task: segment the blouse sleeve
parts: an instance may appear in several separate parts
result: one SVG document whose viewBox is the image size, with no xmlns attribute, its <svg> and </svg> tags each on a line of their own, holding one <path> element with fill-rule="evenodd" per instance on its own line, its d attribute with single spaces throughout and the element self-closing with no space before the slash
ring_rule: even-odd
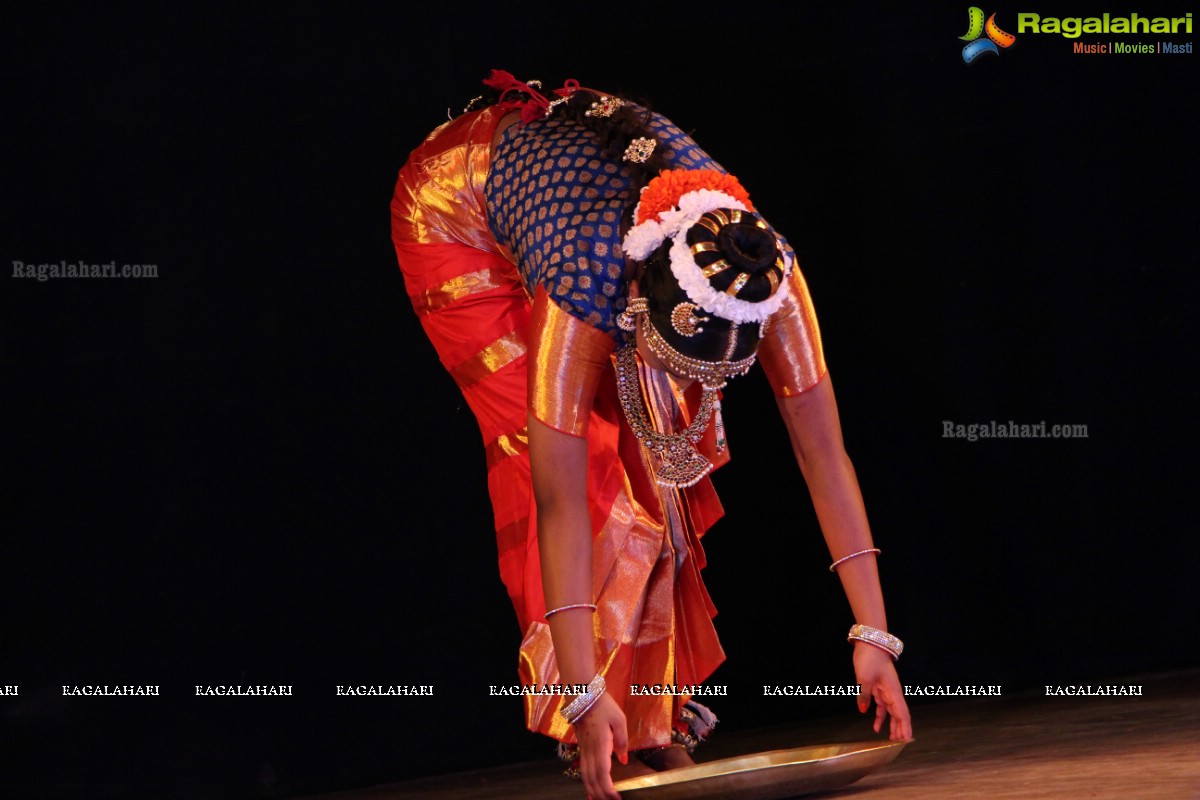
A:
<svg viewBox="0 0 1200 800">
<path fill-rule="evenodd" d="M 794 264 L 786 288 L 788 295 L 779 311 L 770 318 L 765 337 L 758 348 L 758 360 L 762 365 L 776 396 L 787 397 L 797 395 L 813 387 L 823 378 L 827 370 L 824 358 L 819 328 L 811 298 L 805 280 L 798 266 Z"/>
<path fill-rule="evenodd" d="M 593 403 L 602 374 L 610 364 L 610 356 L 615 347 L 613 339 L 603 331 L 584 322 L 550 300 L 545 288 L 538 286 L 532 306 L 528 367 L 528 396 L 529 410 L 533 417 L 547 426 L 576 437 L 585 437 Z"/>
</svg>

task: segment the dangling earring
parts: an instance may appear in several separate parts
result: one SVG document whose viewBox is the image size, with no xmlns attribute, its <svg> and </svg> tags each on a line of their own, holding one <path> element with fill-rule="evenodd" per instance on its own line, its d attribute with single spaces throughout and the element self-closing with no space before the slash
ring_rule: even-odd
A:
<svg viewBox="0 0 1200 800">
<path fill-rule="evenodd" d="M 636 330 L 637 314 L 648 313 L 649 309 L 647 299 L 643 297 L 635 297 L 629 299 L 625 310 L 619 313 L 616 320 L 617 325 L 622 331 L 632 332 Z"/>
</svg>

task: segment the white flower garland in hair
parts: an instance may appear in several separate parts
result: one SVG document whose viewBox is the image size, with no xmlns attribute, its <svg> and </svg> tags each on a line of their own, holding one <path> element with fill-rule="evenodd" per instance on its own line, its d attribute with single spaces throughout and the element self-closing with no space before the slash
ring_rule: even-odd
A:
<svg viewBox="0 0 1200 800">
<path fill-rule="evenodd" d="M 779 291 L 759 303 L 741 300 L 716 289 L 696 263 L 684 234 L 707 212 L 724 208 L 747 210 L 744 204 L 725 193 L 707 189 L 689 191 L 680 197 L 678 208 L 660 213 L 658 221 L 648 220 L 633 227 L 627 233 L 622 246 L 626 255 L 637 260 L 645 260 L 668 238 L 674 240 L 670 252 L 670 262 L 673 275 L 692 303 L 719 317 L 739 324 L 764 322 L 781 307 L 787 292 Z M 784 251 L 784 284 L 790 274 L 793 260 L 790 253 Z"/>
<path fill-rule="evenodd" d="M 667 237 L 660 224 L 655 220 L 648 220 L 629 229 L 623 241 L 622 248 L 625 255 L 639 261 L 643 261 L 658 248 Z"/>
<path fill-rule="evenodd" d="M 679 198 L 677 208 L 659 213 L 658 220 L 647 220 L 633 227 L 627 232 L 622 245 L 625 254 L 639 261 L 645 260 L 668 238 L 673 238 L 682 230 L 687 230 L 706 212 L 722 208 L 748 209 L 742 202 L 723 192 L 707 189 L 699 189 L 685 193 Z M 634 220 L 639 217 L 641 202 L 634 210 Z"/>
<path fill-rule="evenodd" d="M 787 294 L 783 287 L 762 302 L 751 302 L 739 299 L 716 289 L 709 281 L 695 261 L 685 236 L 675 236 L 670 252 L 671 271 L 691 302 L 717 316 L 738 324 L 751 323 L 763 323 L 780 308 Z M 791 272 L 791 256 L 785 256 L 784 274 L 785 280 Z"/>
</svg>

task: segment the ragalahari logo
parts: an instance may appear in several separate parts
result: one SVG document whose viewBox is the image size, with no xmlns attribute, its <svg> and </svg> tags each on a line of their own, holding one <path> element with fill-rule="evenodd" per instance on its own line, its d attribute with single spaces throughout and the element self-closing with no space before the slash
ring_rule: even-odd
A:
<svg viewBox="0 0 1200 800">
<path fill-rule="evenodd" d="M 996 23 L 994 13 L 984 21 L 984 13 L 981 8 L 973 6 L 968 9 L 968 32 L 959 39 L 969 42 L 963 49 L 962 56 L 965 63 L 969 64 L 985 52 L 999 56 L 999 48 L 1008 48 L 1014 44 L 1016 37 L 1000 29 Z M 987 39 L 979 38 L 986 32 Z"/>
</svg>

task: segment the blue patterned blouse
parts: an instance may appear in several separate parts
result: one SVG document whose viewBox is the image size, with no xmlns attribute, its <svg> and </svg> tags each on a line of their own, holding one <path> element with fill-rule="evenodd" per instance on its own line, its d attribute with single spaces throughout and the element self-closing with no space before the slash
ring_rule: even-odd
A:
<svg viewBox="0 0 1200 800">
<path fill-rule="evenodd" d="M 540 284 L 562 309 L 583 321 L 615 336 L 620 335 L 614 317 L 624 308 L 626 292 L 620 226 L 629 195 L 630 175 L 621 161 L 604 156 L 589 130 L 576 121 L 550 119 L 509 126 L 496 148 L 485 189 L 489 223 L 496 238 L 512 252 L 531 295 Z M 652 114 L 651 128 L 667 154 L 670 169 L 722 169 L 686 134 L 663 116 Z"/>
</svg>

